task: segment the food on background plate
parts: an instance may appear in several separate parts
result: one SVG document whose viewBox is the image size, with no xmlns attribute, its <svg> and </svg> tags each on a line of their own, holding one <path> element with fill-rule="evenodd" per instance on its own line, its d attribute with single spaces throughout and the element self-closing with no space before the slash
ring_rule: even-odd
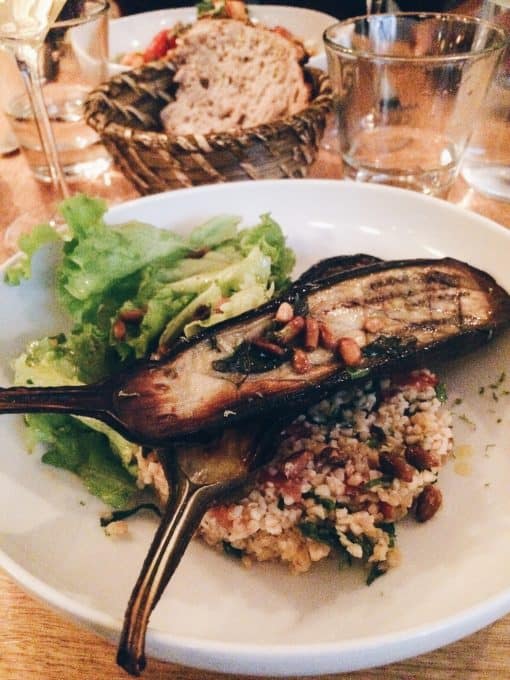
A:
<svg viewBox="0 0 510 680">
<path fill-rule="evenodd" d="M 159 31 L 153 38 L 148 46 L 143 51 L 130 52 L 121 56 L 119 60 L 122 65 L 130 67 L 138 67 L 148 62 L 160 59 L 170 59 L 181 35 L 191 28 L 193 24 L 178 22 L 172 26 Z M 216 0 L 212 2 L 208 0 L 196 4 L 198 20 L 205 18 L 228 19 L 233 19 L 253 25 L 257 23 L 250 18 L 247 5 L 241 0 Z M 269 28 L 292 41 L 300 51 L 303 60 L 312 55 L 313 51 L 309 46 L 305 47 L 303 42 L 282 26 Z"/>
<path fill-rule="evenodd" d="M 161 117 L 166 132 L 177 135 L 216 133 L 253 127 L 293 115 L 306 107 L 310 97 L 310 86 L 306 83 L 302 64 L 302 51 L 289 39 L 264 27 L 230 19 L 203 19 L 181 35 L 171 58 L 178 68 L 175 78 L 177 89 L 174 100 L 162 110 Z"/>
</svg>

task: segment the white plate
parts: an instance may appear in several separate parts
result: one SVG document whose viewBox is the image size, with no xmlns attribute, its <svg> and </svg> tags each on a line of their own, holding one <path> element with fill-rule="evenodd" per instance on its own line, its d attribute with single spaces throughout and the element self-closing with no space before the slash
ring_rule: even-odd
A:
<svg viewBox="0 0 510 680">
<path fill-rule="evenodd" d="M 148 640 L 149 655 L 193 666 L 228 672 L 278 676 L 329 673 L 378 665 L 425 652 L 477 630 L 510 611 L 510 428 L 507 395 L 497 402 L 477 389 L 498 377 L 509 361 L 510 341 L 508 335 L 483 350 L 449 366 L 444 373 L 451 399 L 463 398 L 455 410 L 476 422 L 476 430 L 459 417 L 455 418 L 456 441 L 472 445 L 471 475 L 458 475 L 452 462 L 442 471 L 440 483 L 445 499 L 444 508 L 426 525 L 410 521 L 398 526 L 398 539 L 403 555 L 403 564 L 367 588 L 360 571 L 339 572 L 335 560 L 321 563 L 308 574 L 297 577 L 277 566 L 259 565 L 249 570 L 195 541 L 190 547 L 152 617 Z M 248 226 L 267 210 L 280 222 L 298 256 L 300 270 L 322 257 L 363 251 L 387 258 L 454 255 L 488 271 L 510 290 L 508 259 L 510 233 L 492 222 L 441 201 L 393 188 L 319 180 L 279 180 L 208 186 L 149 197 L 112 208 L 109 218 L 112 222 L 137 218 L 160 226 L 184 230 L 217 213 L 242 214 Z M 45 466 L 25 452 L 19 416 L 1 416 L 0 431 L 3 452 L 0 458 L 0 565 L 27 590 L 56 609 L 113 640 L 118 636 L 124 609 L 155 526 L 147 517 L 132 520 L 130 540 L 107 538 L 98 525 L 101 504 L 89 496 L 70 474 Z M 35 280 L 17 289 L 0 285 L 0 353 L 4 370 L 0 384 L 10 383 L 7 365 L 30 338 L 59 330 L 42 255 L 35 265 Z"/>
<path fill-rule="evenodd" d="M 128 52 L 144 50 L 159 31 L 174 26 L 177 22 L 190 23 L 196 21 L 196 7 L 166 9 L 132 15 L 111 20 L 109 24 L 109 50 L 111 61 L 109 65 L 110 75 L 125 71 L 125 67 L 116 62 L 117 56 Z M 335 17 L 310 9 L 273 5 L 254 5 L 249 7 L 250 17 L 270 27 L 283 26 L 312 47 L 315 53 L 308 64 L 325 70 L 326 66 L 322 35 L 326 28 L 338 21 Z"/>
</svg>

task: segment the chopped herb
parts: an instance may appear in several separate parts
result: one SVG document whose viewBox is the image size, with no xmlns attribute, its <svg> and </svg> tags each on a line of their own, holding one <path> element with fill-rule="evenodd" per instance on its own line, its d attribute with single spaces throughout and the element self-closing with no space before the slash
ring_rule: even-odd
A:
<svg viewBox="0 0 510 680">
<path fill-rule="evenodd" d="M 340 559 L 339 562 L 339 568 L 342 569 L 348 566 L 352 566 L 352 560 L 353 560 L 352 556 L 345 547 L 340 542 L 337 547 L 338 547 L 339 555 Z"/>
<path fill-rule="evenodd" d="M 351 367 L 347 367 L 346 372 L 351 379 L 358 379 L 364 377 L 369 374 L 370 370 L 369 368 L 364 368 L 356 369 Z"/>
<path fill-rule="evenodd" d="M 496 382 L 492 383 L 490 386 L 491 389 L 496 389 L 505 381 L 506 377 L 506 376 L 505 372 L 502 372 Z"/>
<path fill-rule="evenodd" d="M 370 358 L 383 357 L 394 358 L 398 357 L 403 353 L 415 347 L 417 343 L 417 339 L 415 337 L 403 338 L 396 336 L 389 336 L 381 335 L 372 342 L 368 344 L 362 349 L 362 353 L 365 357 Z"/>
<path fill-rule="evenodd" d="M 388 534 L 389 538 L 389 547 L 392 548 L 395 546 L 396 538 L 396 529 L 394 523 L 382 523 L 376 526 Z"/>
<path fill-rule="evenodd" d="M 295 316 L 301 316 L 306 317 L 309 313 L 309 309 L 307 300 L 299 295 L 299 293 L 297 293 L 294 298 L 294 300 L 290 303 L 292 304 Z"/>
<path fill-rule="evenodd" d="M 468 416 L 464 414 L 461 414 L 457 417 L 471 427 L 472 429 L 476 429 L 476 425 Z"/>
<path fill-rule="evenodd" d="M 159 517 L 161 517 L 161 511 L 157 506 L 151 503 L 144 503 L 129 509 L 112 511 L 107 517 L 100 517 L 100 524 L 103 528 L 114 522 L 128 518 L 143 510 L 147 510 L 155 513 Z"/>
<path fill-rule="evenodd" d="M 212 0 L 202 0 L 196 4 L 197 16 L 200 17 L 204 15 L 204 14 L 215 13 L 215 6 Z"/>
<path fill-rule="evenodd" d="M 485 391 L 485 387 L 483 386 L 481 386 L 478 391 L 479 395 L 483 395 Z"/>
<path fill-rule="evenodd" d="M 367 586 L 371 585 L 376 579 L 385 574 L 388 568 L 386 564 L 381 562 L 373 564 L 370 569 L 367 576 L 366 582 Z"/>
<path fill-rule="evenodd" d="M 374 546 L 370 539 L 366 535 L 362 534 L 358 536 L 353 533 L 350 530 L 346 535 L 351 542 L 361 546 L 363 559 L 368 559 L 372 555 Z"/>
<path fill-rule="evenodd" d="M 236 548 L 230 543 L 227 541 L 223 541 L 222 543 L 224 552 L 228 555 L 237 559 L 241 559 L 242 558 L 244 553 L 243 550 Z"/>
<path fill-rule="evenodd" d="M 303 493 L 303 498 L 311 498 L 317 503 L 323 506 L 326 510 L 331 511 L 335 509 L 337 504 L 335 500 L 315 494 L 313 491 Z"/>
<path fill-rule="evenodd" d="M 333 547 L 338 548 L 340 544 L 338 536 L 334 528 L 329 524 L 325 522 L 317 522 L 305 521 L 298 524 L 299 529 L 305 537 L 321 542 Z"/>
<path fill-rule="evenodd" d="M 446 403 L 446 402 L 448 398 L 446 387 L 444 383 L 440 383 L 435 387 L 436 396 L 441 403 Z"/>
<path fill-rule="evenodd" d="M 262 348 L 256 346 L 249 342 L 244 341 L 237 347 L 231 355 L 223 359 L 216 360 L 212 362 L 213 369 L 222 373 L 236 373 L 247 374 L 262 373 L 273 369 L 281 365 L 287 361 L 289 357 L 287 352 L 281 356 L 271 354 Z"/>
<path fill-rule="evenodd" d="M 393 479 L 390 475 L 382 475 L 381 477 L 375 478 L 368 481 L 364 483 L 363 488 L 368 489 L 379 485 L 384 486 L 391 486 Z"/>
<path fill-rule="evenodd" d="M 373 424 L 370 428 L 370 437 L 367 442 L 368 446 L 375 449 L 381 446 L 386 440 L 386 434 L 382 427 Z"/>
</svg>

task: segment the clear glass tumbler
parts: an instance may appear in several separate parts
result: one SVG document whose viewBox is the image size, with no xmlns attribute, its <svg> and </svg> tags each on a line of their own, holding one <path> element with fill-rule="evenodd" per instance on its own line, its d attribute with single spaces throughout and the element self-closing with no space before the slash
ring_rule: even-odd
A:
<svg viewBox="0 0 510 680">
<path fill-rule="evenodd" d="M 463 161 L 462 174 L 466 181 L 476 190 L 494 198 L 510 201 L 510 148 L 507 141 L 510 118 L 510 0 L 485 0 L 482 9 L 482 17 L 497 24 L 507 31 L 509 43 L 487 95 L 477 124 Z"/>
<path fill-rule="evenodd" d="M 66 18 L 61 18 L 51 26 L 39 51 L 38 70 L 47 113 L 51 124 L 60 166 L 66 183 L 76 180 L 93 179 L 102 174 L 111 164 L 111 160 L 95 132 L 84 122 L 82 106 L 91 88 L 107 78 L 108 56 L 108 30 L 107 3 L 102 0 L 87 0 L 76 7 L 74 12 L 69 12 Z M 12 86 L 4 109 L 12 129 L 35 177 L 44 182 L 51 182 L 52 177 L 47 154 L 42 144 L 33 108 L 26 92 Z M 14 81 L 15 74 L 11 73 L 10 80 Z"/>
<path fill-rule="evenodd" d="M 445 197 L 457 175 L 461 159 L 470 137 L 476 118 L 505 46 L 505 31 L 480 19 L 451 14 L 413 13 L 394 13 L 359 17 L 336 24 L 326 30 L 324 37 L 339 129 L 339 138 L 345 176 L 356 180 L 395 185 L 433 195 Z"/>
</svg>

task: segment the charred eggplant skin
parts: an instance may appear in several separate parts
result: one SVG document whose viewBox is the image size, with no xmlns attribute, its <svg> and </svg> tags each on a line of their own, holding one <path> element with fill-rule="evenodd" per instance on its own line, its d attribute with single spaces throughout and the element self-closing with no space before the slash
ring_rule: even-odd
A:
<svg viewBox="0 0 510 680">
<path fill-rule="evenodd" d="M 298 287 L 308 283 L 319 283 L 342 273 L 383 261 L 380 258 L 362 253 L 358 253 L 360 254 L 335 256 L 321 260 L 313 265 L 302 273 L 293 285 Z"/>
<path fill-rule="evenodd" d="M 491 339 L 496 329 L 503 328 L 510 324 L 510 296 L 489 274 L 466 263 L 452 258 L 422 259 L 391 261 L 377 260 L 367 265 L 355 266 L 321 276 L 317 274 L 323 265 L 326 271 L 329 267 L 328 260 L 322 261 L 303 273 L 304 280 L 298 279 L 283 295 L 264 304 L 197 334 L 191 339 L 181 338 L 165 353 L 163 361 L 168 361 L 185 350 L 207 339 L 213 339 L 219 332 L 252 320 L 256 316 L 274 313 L 283 302 L 295 303 L 296 295 L 304 299 L 314 292 L 346 280 L 385 271 L 413 266 L 417 267 L 444 264 L 465 268 L 476 277 L 483 288 L 490 294 L 493 304 L 492 315 L 494 322 L 487 327 L 473 330 L 472 334 L 475 339 L 481 333 L 482 343 Z M 363 255 L 354 255 L 355 261 L 360 257 L 372 257 Z M 161 360 L 148 363 L 157 366 Z M 140 364 L 147 366 L 146 360 L 140 360 Z M 453 354 L 445 349 L 447 358 Z M 339 257 L 330 259 L 338 261 Z M 469 346 L 468 351 L 473 348 Z"/>
<path fill-rule="evenodd" d="M 133 413 L 142 406 L 143 398 L 131 405 L 117 398 L 115 391 L 137 389 L 137 367 L 119 377 L 120 382 L 114 385 L 113 407 L 112 416 L 122 421 L 130 420 L 129 438 L 156 445 L 172 440 L 184 439 L 199 432 L 233 425 L 247 419 L 270 413 L 295 412 L 349 383 L 372 376 L 408 370 L 428 362 L 459 356 L 484 344 L 510 323 L 510 298 L 491 276 L 462 262 L 450 258 L 395 261 L 376 261 L 366 265 L 331 273 L 323 278 L 319 275 L 312 276 L 311 280 L 297 281 L 285 295 L 258 308 L 201 333 L 190 340 L 179 340 L 160 361 L 143 362 L 142 371 L 171 371 L 171 363 L 183 353 L 206 341 L 213 344 L 217 335 L 274 315 L 282 302 L 296 303 L 297 298 L 305 304 L 314 293 L 324 291 L 343 282 L 382 273 L 398 278 L 399 271 L 408 268 L 431 268 L 438 271 L 430 275 L 430 286 L 448 286 L 448 275 L 439 271 L 441 267 L 450 269 L 460 276 L 468 276 L 479 288 L 489 309 L 488 318 L 479 324 L 462 326 L 452 335 L 417 346 L 412 341 L 412 330 L 405 341 L 393 346 L 391 352 L 377 352 L 365 355 L 358 370 L 353 370 L 339 364 L 335 369 L 319 378 L 305 375 L 288 389 L 269 389 L 258 397 L 239 398 L 232 407 L 221 405 L 204 413 L 192 412 L 182 420 L 161 414 L 155 415 L 151 412 L 150 398 L 133 422 Z M 273 379 L 269 371 L 268 375 L 269 383 Z"/>
</svg>

